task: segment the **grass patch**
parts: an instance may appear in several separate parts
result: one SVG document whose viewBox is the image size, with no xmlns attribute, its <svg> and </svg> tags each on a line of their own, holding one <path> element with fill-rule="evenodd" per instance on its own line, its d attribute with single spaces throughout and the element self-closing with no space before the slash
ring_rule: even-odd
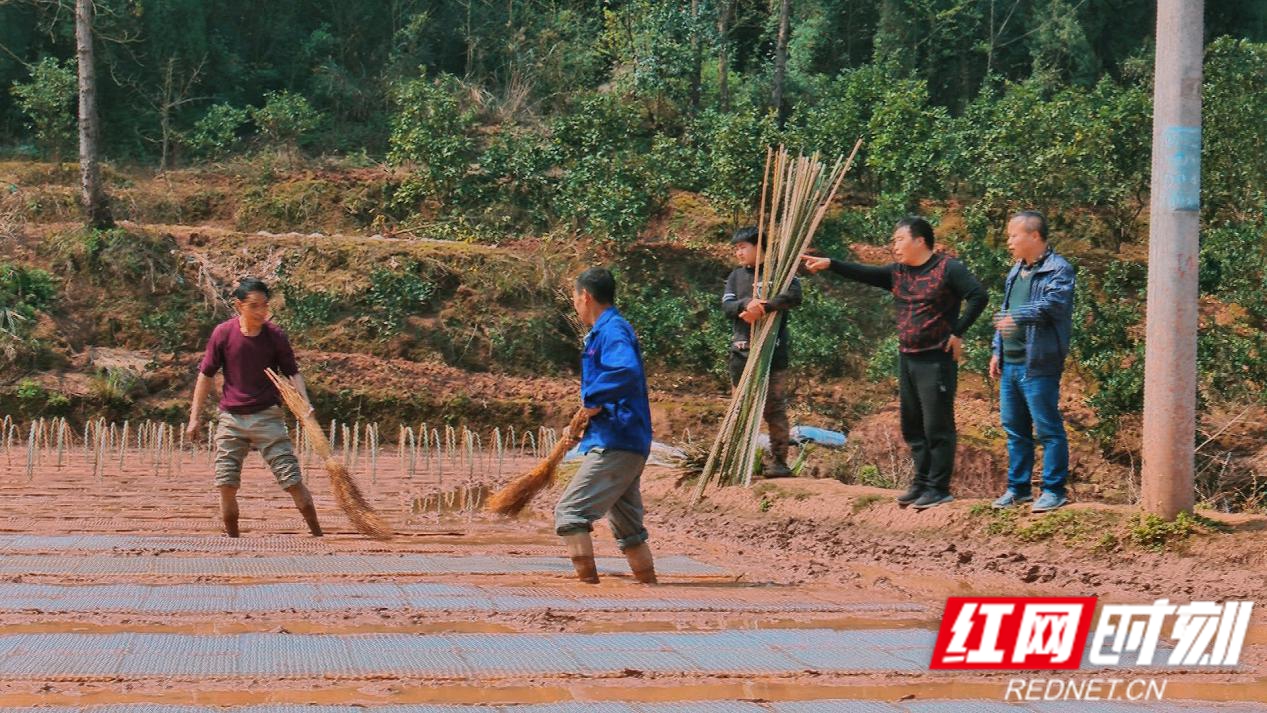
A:
<svg viewBox="0 0 1267 713">
<path fill-rule="evenodd" d="M 886 496 L 878 494 L 867 494 L 854 499 L 851 505 L 852 512 L 856 514 L 864 510 L 869 509 L 874 505 L 887 499 Z"/>
<path fill-rule="evenodd" d="M 1162 552 L 1176 547 L 1186 542 L 1196 533 L 1227 532 L 1229 526 L 1201 515 L 1181 512 L 1172 522 L 1151 514 L 1138 514 L 1132 517 L 1127 527 L 1127 538 L 1134 545 L 1155 552 Z"/>
<path fill-rule="evenodd" d="M 984 520 L 986 535 L 996 536 L 1014 535 L 1017 531 L 1018 525 L 1019 512 L 1016 508 L 1000 509 L 993 509 L 989 503 L 978 503 L 970 507 L 969 512 L 970 517 L 980 520 Z"/>
<path fill-rule="evenodd" d="M 1103 533 L 1114 525 L 1114 518 L 1105 513 L 1088 510 L 1066 508 L 1045 514 L 1028 524 L 1017 528 L 1015 534 L 1024 542 L 1035 542 L 1059 538 L 1064 544 L 1071 545 L 1084 544 L 1092 541 L 1098 534 Z"/>
</svg>

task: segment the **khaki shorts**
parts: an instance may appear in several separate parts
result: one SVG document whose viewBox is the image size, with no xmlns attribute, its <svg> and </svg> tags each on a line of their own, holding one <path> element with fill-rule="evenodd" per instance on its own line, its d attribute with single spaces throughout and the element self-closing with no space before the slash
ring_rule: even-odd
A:
<svg viewBox="0 0 1267 713">
<path fill-rule="evenodd" d="M 250 450 L 258 450 L 272 471 L 280 488 L 287 489 L 302 483 L 300 467 L 287 431 L 282 406 L 274 406 L 264 410 L 249 414 L 234 414 L 223 411 L 219 414 L 215 439 L 217 451 L 215 462 L 215 485 L 239 487 L 243 462 Z"/>
</svg>

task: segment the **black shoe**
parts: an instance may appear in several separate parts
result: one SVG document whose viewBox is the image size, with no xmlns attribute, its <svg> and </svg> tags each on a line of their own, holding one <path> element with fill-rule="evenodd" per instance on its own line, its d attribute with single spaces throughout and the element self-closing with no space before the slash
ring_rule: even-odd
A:
<svg viewBox="0 0 1267 713">
<path fill-rule="evenodd" d="M 924 487 L 917 483 L 913 483 L 906 492 L 896 498 L 897 503 L 902 507 L 907 507 L 919 499 L 924 492 Z"/>
<path fill-rule="evenodd" d="M 917 500 L 913 503 L 913 507 L 917 510 L 922 510 L 953 501 L 955 499 L 950 494 L 939 492 L 935 490 L 928 490 Z"/>
<path fill-rule="evenodd" d="M 764 470 L 763 475 L 767 478 L 783 478 L 792 477 L 793 473 L 784 460 L 780 459 L 774 459 L 770 467 Z"/>
</svg>

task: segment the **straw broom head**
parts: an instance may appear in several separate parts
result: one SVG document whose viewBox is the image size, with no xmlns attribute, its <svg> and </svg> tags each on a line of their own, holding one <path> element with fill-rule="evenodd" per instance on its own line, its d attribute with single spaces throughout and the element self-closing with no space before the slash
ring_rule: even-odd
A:
<svg viewBox="0 0 1267 713">
<path fill-rule="evenodd" d="M 329 442 L 320 426 L 311 414 L 310 405 L 289 382 L 270 369 L 265 372 L 277 388 L 288 409 L 294 414 L 304 431 L 306 438 L 323 461 L 325 469 L 331 480 L 333 493 L 340 507 L 358 532 L 372 538 L 382 540 L 391 539 L 394 535 L 392 528 L 371 507 L 345 466 L 333 456 Z"/>
<path fill-rule="evenodd" d="M 486 509 L 499 515 L 516 516 L 524 510 L 535 496 L 554 482 L 558 466 L 577 438 L 582 435 L 589 420 L 588 416 L 582 408 L 573 417 L 568 427 L 566 437 L 560 438 L 546 458 L 525 474 L 518 477 L 490 497 L 487 502 Z"/>
</svg>

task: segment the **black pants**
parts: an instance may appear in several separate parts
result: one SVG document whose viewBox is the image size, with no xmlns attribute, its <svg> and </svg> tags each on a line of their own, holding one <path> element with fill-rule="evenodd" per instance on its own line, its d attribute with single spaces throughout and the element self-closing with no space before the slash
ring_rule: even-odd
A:
<svg viewBox="0 0 1267 713">
<path fill-rule="evenodd" d="M 950 480 L 953 472 L 957 438 L 954 417 L 954 402 L 957 384 L 957 365 L 948 353 L 939 351 L 922 354 L 900 356 L 899 373 L 901 425 L 903 437 L 912 452 L 915 470 L 914 483 L 925 489 L 932 489 L 944 494 L 949 494 Z"/>
</svg>

